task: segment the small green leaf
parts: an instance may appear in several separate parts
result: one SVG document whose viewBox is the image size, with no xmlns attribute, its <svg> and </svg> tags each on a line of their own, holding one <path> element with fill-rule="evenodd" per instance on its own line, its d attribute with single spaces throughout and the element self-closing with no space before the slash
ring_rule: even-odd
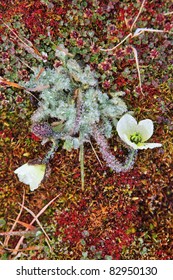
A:
<svg viewBox="0 0 173 280">
<path fill-rule="evenodd" d="M 83 258 L 87 258 L 88 254 L 87 250 L 86 252 L 82 252 L 82 254 Z"/>
<path fill-rule="evenodd" d="M 0 220 L 0 227 L 3 227 L 6 223 L 6 222 L 2 217 Z"/>
<path fill-rule="evenodd" d="M 86 245 L 86 243 L 84 239 L 81 239 L 80 241 L 81 245 L 84 245 L 82 246 Z"/>
<path fill-rule="evenodd" d="M 108 255 L 106 255 L 105 258 L 107 260 L 112 260 L 112 256 Z"/>
</svg>

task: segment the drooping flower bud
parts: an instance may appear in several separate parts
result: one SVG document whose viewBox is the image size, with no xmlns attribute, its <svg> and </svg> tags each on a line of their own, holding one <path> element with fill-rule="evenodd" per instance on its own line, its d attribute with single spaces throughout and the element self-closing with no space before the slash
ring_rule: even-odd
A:
<svg viewBox="0 0 173 280">
<path fill-rule="evenodd" d="M 46 164 L 44 164 L 39 160 L 32 160 L 16 169 L 13 173 L 17 174 L 20 181 L 30 186 L 30 190 L 33 191 L 38 188 L 41 183 L 44 179 L 46 174 Z"/>
<path fill-rule="evenodd" d="M 34 123 L 31 128 L 32 133 L 36 135 L 38 137 L 42 139 L 46 138 L 50 138 L 52 136 L 53 132 L 52 128 L 51 127 L 48 123 L 44 122 L 45 123 Z"/>
</svg>

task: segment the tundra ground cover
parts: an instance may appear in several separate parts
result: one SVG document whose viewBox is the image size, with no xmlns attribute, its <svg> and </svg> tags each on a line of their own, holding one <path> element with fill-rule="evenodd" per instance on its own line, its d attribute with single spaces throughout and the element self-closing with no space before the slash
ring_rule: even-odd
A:
<svg viewBox="0 0 173 280">
<path fill-rule="evenodd" d="M 169 1 L 62 1 L 0 1 L 1 59 L 0 76 L 5 80 L 15 84 L 1 82 L 1 92 L 0 149 L 1 163 L 0 176 L 1 180 L 0 191 L 1 208 L 0 213 L 0 251 L 2 259 L 151 259 L 171 259 L 173 246 L 172 233 L 172 188 L 173 182 L 172 165 L 172 60 L 172 5 Z M 154 150 L 143 150 L 139 152 L 133 168 L 126 173 L 115 173 L 106 165 L 94 140 L 92 144 L 102 164 L 98 160 L 88 142 L 85 146 L 85 189 L 81 192 L 80 168 L 78 161 L 79 155 L 78 150 L 69 151 L 58 149 L 51 164 L 51 176 L 32 194 L 27 186 L 18 181 L 14 170 L 32 158 L 39 156 L 43 158 L 51 143 L 41 146 L 41 141 L 30 130 L 31 122 L 30 118 L 37 107 L 37 93 L 29 95 L 20 88 L 15 87 L 22 81 L 27 82 L 36 66 L 47 67 L 58 66 L 59 61 L 55 59 L 55 48 L 63 43 L 77 60 L 90 65 L 91 69 L 97 70 L 100 89 L 107 92 L 121 91 L 125 92 L 124 100 L 139 121 L 148 118 L 154 122 L 153 142 L 162 143 L 162 147 Z M 122 163 L 128 153 L 116 133 L 109 141 L 110 149 Z M 101 51 L 113 48 L 138 28 L 147 28 L 165 31 L 160 33 L 154 32 L 146 32 L 133 38 L 128 37 L 121 45 L 112 51 Z M 137 51 L 142 87 L 142 93 L 139 83 L 139 78 L 133 48 Z M 144 6 L 135 24 L 133 24 L 143 2 Z M 42 212 L 35 223 L 31 224 L 33 219 L 41 210 Z M 58 195 L 51 205 L 47 204 Z"/>
</svg>

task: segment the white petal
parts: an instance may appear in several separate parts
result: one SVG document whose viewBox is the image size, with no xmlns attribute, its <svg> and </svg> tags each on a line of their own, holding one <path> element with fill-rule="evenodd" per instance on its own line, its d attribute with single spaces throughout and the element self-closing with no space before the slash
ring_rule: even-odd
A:
<svg viewBox="0 0 173 280">
<path fill-rule="evenodd" d="M 140 121 L 138 124 L 137 128 L 137 132 L 139 132 L 142 137 L 142 142 L 145 142 L 146 141 L 152 136 L 153 132 L 154 129 L 152 120 L 148 119 L 147 119 Z"/>
<path fill-rule="evenodd" d="M 124 137 L 125 135 L 129 136 L 136 132 L 137 130 L 137 122 L 135 118 L 128 114 L 126 114 L 118 121 L 117 126 L 116 128 L 119 136 L 123 141 L 125 141 Z"/>
<path fill-rule="evenodd" d="M 45 165 L 41 165 L 37 164 L 39 165 L 32 165 L 32 172 L 30 174 L 30 179 L 28 180 L 30 187 L 31 191 L 32 191 L 37 188 L 38 188 L 40 184 L 44 177 L 45 173 L 46 166 Z"/>
<path fill-rule="evenodd" d="M 134 31 L 134 36 L 137 36 L 140 32 L 144 30 L 146 28 L 137 28 L 135 32 Z"/>
<path fill-rule="evenodd" d="M 137 148 L 138 150 L 138 145 L 133 142 L 131 142 L 129 138 L 128 138 L 126 134 L 124 134 L 123 137 L 123 141 L 129 146 L 136 150 Z"/>
<path fill-rule="evenodd" d="M 159 143 L 141 143 L 138 147 L 138 149 L 148 149 L 148 148 L 152 149 L 157 147 L 161 147 L 163 145 Z"/>
<path fill-rule="evenodd" d="M 39 187 L 40 184 L 43 179 L 45 174 L 46 166 L 45 164 L 27 164 L 29 163 L 25 164 L 15 170 L 14 173 L 18 175 L 20 181 L 30 186 L 30 190 L 32 191 Z"/>
<path fill-rule="evenodd" d="M 24 170 L 25 172 L 25 169 L 28 165 L 28 163 L 27 163 L 23 165 L 18 168 L 13 172 L 16 174 L 22 174 L 23 172 Z"/>
<path fill-rule="evenodd" d="M 126 114 L 118 121 L 117 126 L 117 131 L 120 138 L 128 145 L 134 149 L 145 149 L 150 148 L 161 147 L 162 145 L 158 143 L 143 143 L 147 140 L 152 136 L 153 132 L 153 124 L 152 120 L 148 119 L 140 121 L 138 124 L 134 117 L 128 114 Z M 140 134 L 142 139 L 141 143 L 136 144 L 130 140 L 131 135 L 135 134 L 133 133 L 138 133 Z"/>
</svg>

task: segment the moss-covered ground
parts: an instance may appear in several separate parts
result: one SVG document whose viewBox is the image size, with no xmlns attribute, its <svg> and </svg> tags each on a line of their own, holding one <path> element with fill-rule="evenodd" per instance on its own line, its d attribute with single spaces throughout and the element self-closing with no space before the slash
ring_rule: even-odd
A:
<svg viewBox="0 0 173 280">
<path fill-rule="evenodd" d="M 155 129 L 151 141 L 161 143 L 163 147 L 150 150 L 143 150 L 139 152 L 133 169 L 127 173 L 115 173 L 105 166 L 96 144 L 92 143 L 103 165 L 101 166 L 89 144 L 85 145 L 85 191 L 81 190 L 79 151 L 69 152 L 59 149 L 51 163 L 51 175 L 37 190 L 31 192 L 28 186 L 21 183 L 14 173 L 15 169 L 28 161 L 39 156 L 43 158 L 49 147 L 49 143 L 43 146 L 40 140 L 30 132 L 31 116 L 37 105 L 33 98 L 21 89 L 6 84 L 1 80 L 0 103 L 0 239 L 0 259 L 129 259 L 160 260 L 173 258 L 173 170 L 172 166 L 173 150 L 173 125 L 172 86 L 173 82 L 172 23 L 173 18 L 171 1 L 143 1 L 144 6 L 133 28 L 133 32 L 138 28 L 149 28 L 165 32 L 146 32 L 134 38 L 130 37 L 112 52 L 101 51 L 100 47 L 104 49 L 112 48 L 126 37 L 140 9 L 142 1 L 100 1 L 37 0 L 37 1 L 2 0 L 0 4 L 0 44 L 1 55 L 0 74 L 1 78 L 17 83 L 28 80 L 33 67 L 40 65 L 49 67 L 56 63 L 54 53 L 57 45 L 62 43 L 79 59 L 88 64 L 99 73 L 100 88 L 104 91 L 118 90 L 126 93 L 124 97 L 129 110 L 133 110 L 138 120 L 149 118 L 153 120 Z M 116 134 L 109 142 L 114 153 L 120 160 L 124 160 L 126 149 Z M 137 50 L 142 83 L 142 93 L 139 85 L 138 74 L 132 46 Z M 37 52 L 44 52 L 48 54 L 47 62 L 37 59 Z M 41 211 L 39 219 L 41 225 L 36 221 L 31 225 L 32 219 Z M 32 51 L 28 52 L 27 46 L 21 42 L 32 42 Z M 56 197 L 50 205 L 47 204 Z M 21 206 L 23 200 L 24 207 Z"/>
</svg>

